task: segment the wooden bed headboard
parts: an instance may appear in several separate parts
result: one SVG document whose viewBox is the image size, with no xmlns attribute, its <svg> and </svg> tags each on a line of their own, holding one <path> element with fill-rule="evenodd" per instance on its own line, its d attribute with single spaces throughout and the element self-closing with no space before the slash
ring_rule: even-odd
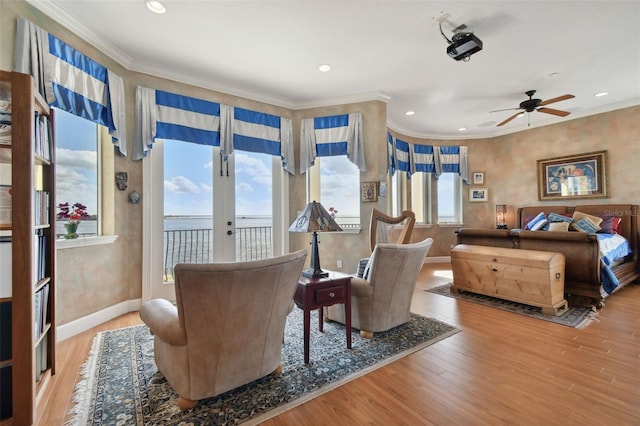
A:
<svg viewBox="0 0 640 426">
<path fill-rule="evenodd" d="M 543 211 L 547 215 L 552 212 L 560 214 L 571 214 L 576 211 L 594 215 L 621 217 L 621 235 L 628 240 L 632 250 L 634 259 L 638 259 L 638 255 L 639 241 L 640 237 L 638 233 L 638 216 L 640 213 L 640 209 L 638 205 L 624 204 L 599 204 L 595 205 L 559 206 L 531 206 L 519 208 L 516 220 L 516 228 L 522 228 L 527 219 L 533 217 Z"/>
</svg>

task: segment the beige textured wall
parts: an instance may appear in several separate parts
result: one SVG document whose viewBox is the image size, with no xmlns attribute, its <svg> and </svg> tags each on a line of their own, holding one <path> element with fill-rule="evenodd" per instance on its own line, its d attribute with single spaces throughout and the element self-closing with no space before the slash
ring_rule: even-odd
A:
<svg viewBox="0 0 640 426">
<path fill-rule="evenodd" d="M 296 145 L 298 140 L 300 119 L 304 118 L 362 111 L 368 172 L 360 174 L 360 181 L 386 181 L 386 103 L 377 101 L 294 111 L 129 71 L 22 1 L 1 0 L 0 5 L 0 69 L 13 70 L 16 15 L 25 17 L 121 75 L 125 80 L 129 154 L 127 158 L 115 156 L 114 171 L 127 171 L 129 178 L 129 191 L 114 193 L 115 231 L 119 237 L 116 244 L 61 250 L 58 257 L 58 281 L 57 318 L 60 325 L 124 301 L 141 297 L 142 227 L 142 206 L 129 204 L 126 197 L 130 190 L 142 191 L 142 162 L 130 160 L 134 123 L 133 119 L 135 86 L 141 85 L 293 118 Z M 509 225 L 512 226 L 516 206 L 553 203 L 537 201 L 536 176 L 536 159 L 603 150 L 609 151 L 609 198 L 587 201 L 591 203 L 640 203 L 639 177 L 640 151 L 638 147 L 640 106 L 575 120 L 491 139 L 444 141 L 415 138 L 400 135 L 404 140 L 437 145 L 468 145 L 471 171 L 485 171 L 485 186 L 489 188 L 489 203 L 468 203 L 465 188 L 463 212 L 466 226 L 493 227 L 495 203 L 506 203 L 509 207 Z M 363 229 L 359 234 L 341 233 L 320 235 L 320 254 L 323 268 L 334 269 L 338 259 L 343 260 L 345 272 L 354 272 L 356 260 L 368 254 L 368 219 L 373 206 L 386 211 L 387 198 L 379 198 L 378 203 L 361 203 L 361 214 Z M 454 227 L 418 227 L 413 237 L 414 241 L 430 236 L 436 240 L 429 256 L 446 256 L 455 240 Z M 304 175 L 297 175 L 290 180 L 290 222 L 306 202 Z M 309 248 L 309 236 L 305 234 L 290 234 L 290 249 Z M 296 147 L 296 163 L 298 168 L 299 151 Z"/>
</svg>

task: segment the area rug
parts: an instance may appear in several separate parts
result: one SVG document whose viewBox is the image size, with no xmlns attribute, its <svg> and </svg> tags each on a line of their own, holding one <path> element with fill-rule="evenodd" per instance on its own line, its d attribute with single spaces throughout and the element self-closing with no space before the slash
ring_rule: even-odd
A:
<svg viewBox="0 0 640 426">
<path fill-rule="evenodd" d="M 542 313 L 541 308 L 507 300 L 470 292 L 459 293 L 450 291 L 451 283 L 444 285 L 425 290 L 425 291 L 441 295 L 471 302 L 527 316 L 538 319 L 576 328 L 584 328 L 592 322 L 597 320 L 597 311 L 595 307 L 581 306 L 571 306 L 565 313 L 560 316 L 549 315 Z"/>
<path fill-rule="evenodd" d="M 288 317 L 282 354 L 283 372 L 279 375 L 266 377 L 219 396 L 200 401 L 195 408 L 181 412 L 177 405 L 177 396 L 155 365 L 153 357 L 153 339 L 145 325 L 103 332 L 96 335 L 89 357 L 81 371 L 82 378 L 76 386 L 72 425 L 214 425 L 257 424 L 382 366 L 457 333 L 459 329 L 442 322 L 412 314 L 410 322 L 383 333 L 376 333 L 373 339 L 363 339 L 355 329 L 352 335 L 352 350 L 346 349 L 345 326 L 331 322 L 324 324 L 324 334 L 318 331 L 317 315 L 312 315 L 310 350 L 310 364 L 303 363 L 302 310 L 295 309 Z"/>
</svg>

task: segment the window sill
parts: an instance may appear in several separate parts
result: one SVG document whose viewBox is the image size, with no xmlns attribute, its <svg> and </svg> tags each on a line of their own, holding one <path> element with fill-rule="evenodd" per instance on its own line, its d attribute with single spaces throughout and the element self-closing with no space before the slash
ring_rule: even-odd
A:
<svg viewBox="0 0 640 426">
<path fill-rule="evenodd" d="M 69 240 L 60 239 L 62 240 L 56 240 L 56 249 L 63 249 L 83 247 L 99 245 L 112 244 L 117 240 L 118 236 L 116 235 L 111 235 L 107 236 L 86 237 Z"/>
</svg>

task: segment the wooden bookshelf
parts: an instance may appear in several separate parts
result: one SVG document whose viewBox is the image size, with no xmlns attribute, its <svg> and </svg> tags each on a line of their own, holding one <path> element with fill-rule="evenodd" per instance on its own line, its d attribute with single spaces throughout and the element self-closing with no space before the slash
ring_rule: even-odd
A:
<svg viewBox="0 0 640 426">
<path fill-rule="evenodd" d="M 11 232 L 12 284 L 11 305 L 12 355 L 10 361 L 12 369 L 12 419 L 14 424 L 29 425 L 34 423 L 38 400 L 51 375 L 55 373 L 55 348 L 56 342 L 55 305 L 55 188 L 54 147 L 51 110 L 42 97 L 35 89 L 31 76 L 22 73 L 0 71 L 0 96 L 8 92 L 11 99 L 11 136 L 10 155 L 1 158 L 9 157 L 11 165 L 12 209 L 11 224 L 2 228 Z M 47 197 L 39 196 L 43 191 Z M 8 149 L 5 144 L 1 151 Z"/>
</svg>

